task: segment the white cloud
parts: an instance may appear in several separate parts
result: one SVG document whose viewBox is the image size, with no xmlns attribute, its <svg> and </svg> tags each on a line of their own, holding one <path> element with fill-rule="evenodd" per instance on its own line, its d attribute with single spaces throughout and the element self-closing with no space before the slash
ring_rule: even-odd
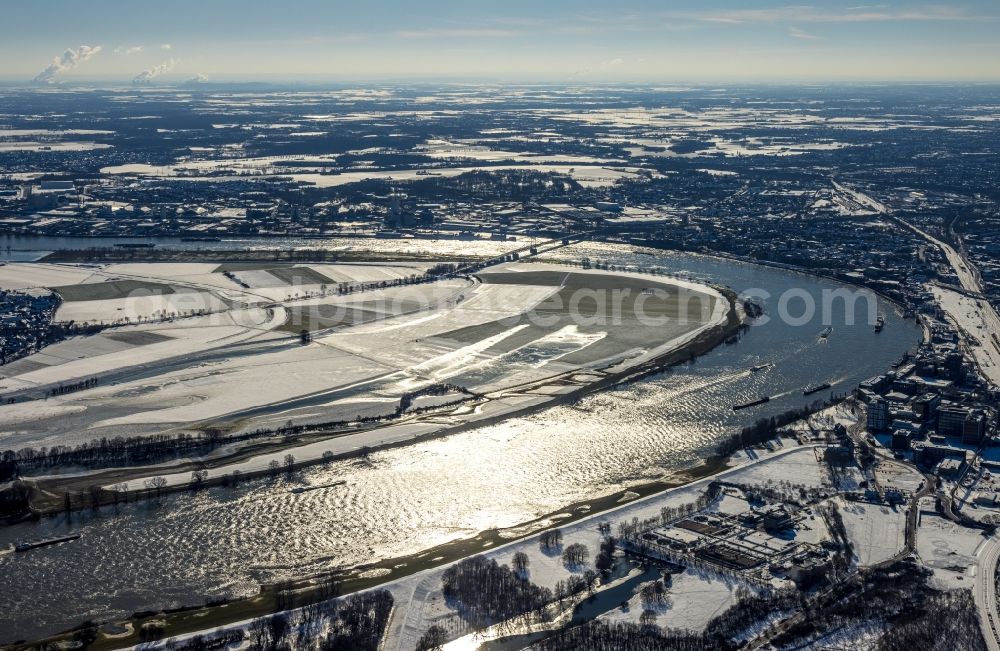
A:
<svg viewBox="0 0 1000 651">
<path fill-rule="evenodd" d="M 669 15 L 698 21 L 731 24 L 754 23 L 821 23 L 915 21 L 966 21 L 978 19 L 963 8 L 944 5 L 936 5 L 912 6 L 906 9 L 892 9 L 885 5 L 862 5 L 848 8 L 838 12 L 821 9 L 814 6 L 783 6 L 755 9 L 743 9 L 674 13 Z"/>
<path fill-rule="evenodd" d="M 611 69 L 618 68 L 625 65 L 626 63 L 625 59 L 621 57 L 617 57 L 602 61 L 595 65 L 577 70 L 570 77 L 578 77 L 590 75 L 607 71 Z"/>
<path fill-rule="evenodd" d="M 795 26 L 789 26 L 788 31 L 789 35 L 796 39 L 807 40 L 821 40 L 821 37 L 807 32 Z"/>
<path fill-rule="evenodd" d="M 443 29 L 411 30 L 404 30 L 396 32 L 396 35 L 405 38 L 508 38 L 520 35 L 519 33 L 512 30 L 489 28 L 445 28 Z"/>
<path fill-rule="evenodd" d="M 175 66 L 176 62 L 174 59 L 170 59 L 160 64 L 149 69 L 143 71 L 133 78 L 133 83 L 138 84 L 146 83 L 155 78 L 171 70 Z"/>
<path fill-rule="evenodd" d="M 116 55 L 129 56 L 141 53 L 145 49 L 143 45 L 136 45 L 138 46 L 124 47 L 119 47 L 112 52 Z"/>
<path fill-rule="evenodd" d="M 165 43 L 159 47 L 163 50 L 171 50 L 173 46 L 169 43 Z"/>
<path fill-rule="evenodd" d="M 76 48 L 68 48 L 62 55 L 53 58 L 53 62 L 35 77 L 33 81 L 37 83 L 51 83 L 58 74 L 72 69 L 94 57 L 103 49 L 101 45 L 94 46 L 82 45 Z"/>
</svg>

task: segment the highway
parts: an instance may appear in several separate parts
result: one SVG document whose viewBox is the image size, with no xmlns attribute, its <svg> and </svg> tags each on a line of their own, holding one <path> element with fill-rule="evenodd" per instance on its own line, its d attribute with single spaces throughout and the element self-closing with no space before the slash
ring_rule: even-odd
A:
<svg viewBox="0 0 1000 651">
<path fill-rule="evenodd" d="M 960 281 L 961 286 L 966 290 L 973 293 L 983 295 L 983 288 L 978 277 L 973 271 L 974 267 L 952 246 L 936 238 L 919 228 L 902 220 L 897 220 L 911 230 L 939 248 L 945 255 Z"/>
<path fill-rule="evenodd" d="M 997 566 L 1000 561 L 1000 541 L 995 537 L 991 537 L 981 546 L 977 553 L 977 569 L 974 588 L 974 600 L 980 615 L 980 625 L 989 651 L 1000 651 L 1000 614 L 997 609 L 996 580 L 996 574 Z"/>
<path fill-rule="evenodd" d="M 987 330 L 982 342 L 969 336 L 968 329 L 960 326 L 968 321 L 962 308 L 940 300 L 942 309 L 947 312 L 963 332 L 963 338 L 979 364 L 981 373 L 992 384 L 1000 386 L 1000 317 L 990 303 L 983 297 L 984 291 L 979 275 L 974 265 L 953 246 L 937 238 L 920 228 L 891 213 L 888 207 L 865 194 L 842 185 L 834 181 L 835 188 L 850 195 L 854 200 L 891 220 L 901 227 L 914 233 L 939 249 L 945 256 L 958 279 L 962 289 L 980 299 L 971 301 L 967 308 L 975 311 L 979 322 Z"/>
<path fill-rule="evenodd" d="M 995 342 L 1000 336 L 1000 318 L 987 299 L 981 298 L 977 300 L 969 300 L 965 308 L 940 300 L 941 306 L 951 317 L 962 332 L 964 338 L 974 357 L 979 363 L 981 374 L 994 384 L 1000 384 L 1000 347 Z M 925 231 L 899 218 L 893 217 L 895 221 L 906 228 L 919 235 L 942 251 L 959 280 L 962 288 L 976 297 L 983 297 L 983 288 L 979 276 L 971 262 L 965 258 L 951 245 L 934 237 Z M 962 325 L 969 321 L 963 312 L 966 308 L 974 311 L 980 324 L 984 327 L 988 336 L 984 336 L 982 341 L 970 337 L 969 328 Z"/>
</svg>

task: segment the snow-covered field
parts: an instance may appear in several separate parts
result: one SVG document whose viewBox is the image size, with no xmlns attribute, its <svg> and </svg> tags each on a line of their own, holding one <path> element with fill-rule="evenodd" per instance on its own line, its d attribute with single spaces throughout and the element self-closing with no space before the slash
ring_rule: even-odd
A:
<svg viewBox="0 0 1000 651">
<path fill-rule="evenodd" d="M 831 483 L 829 475 L 824 467 L 817 461 L 816 456 L 810 448 L 809 454 L 802 452 L 783 460 L 781 464 L 758 464 L 748 467 L 745 472 L 740 474 L 740 481 L 749 485 L 764 486 L 778 486 L 784 483 L 811 488 L 831 487 Z"/>
<path fill-rule="evenodd" d="M 34 288 L 43 288 L 77 284 L 85 282 L 94 277 L 102 278 L 95 268 L 91 267 L 34 263 L 25 263 L 9 262 L 0 266 L 0 289 L 15 290 Z"/>
<path fill-rule="evenodd" d="M 906 516 L 905 509 L 901 507 L 894 509 L 888 506 L 842 500 L 838 500 L 842 518 L 859 564 L 863 566 L 868 566 L 889 559 L 901 550 L 905 543 L 905 528 Z"/>
<path fill-rule="evenodd" d="M 972 588 L 974 576 L 977 570 L 976 551 L 986 540 L 981 531 L 961 526 L 931 511 L 925 510 L 920 513 L 917 537 L 917 552 L 923 564 L 932 569 L 934 573 L 934 582 L 944 589 Z"/>
<path fill-rule="evenodd" d="M 343 294 L 319 281 L 355 283 L 400 279 L 424 273 L 425 264 L 329 264 L 290 266 L 146 263 L 96 266 L 37 265 L 39 273 L 32 277 L 30 264 L 0 266 L 0 287 L 22 286 L 34 276 L 36 289 L 51 281 L 65 295 L 57 319 L 127 323 L 94 336 L 72 338 L 0 369 L 0 391 L 19 402 L 0 407 L 0 446 L 75 444 L 103 436 L 132 435 L 197 430 L 207 427 L 242 428 L 349 420 L 371 412 L 373 399 L 383 404 L 397 402 L 402 394 L 435 383 L 450 382 L 490 394 L 495 400 L 481 405 L 470 417 L 487 417 L 545 400 L 559 391 L 548 387 L 531 397 L 491 395 L 511 387 L 566 376 L 585 368 L 628 367 L 679 346 L 726 318 L 728 304 L 714 288 L 634 274 L 569 269 L 560 265 L 514 264 L 491 268 L 490 273 L 518 271 L 495 282 L 459 278 Z M 712 311 L 698 319 L 646 326 L 577 320 L 571 306 L 555 310 L 548 301 L 565 290 L 556 280 L 573 277 L 579 285 L 632 285 L 637 296 L 651 286 L 687 291 L 711 301 Z M 58 387 L 96 380 L 97 385 L 52 395 Z M 299 342 L 299 329 L 313 330 L 311 343 Z M 301 276 L 310 285 L 288 284 Z M 147 287 L 164 292 L 150 296 Z"/>
<path fill-rule="evenodd" d="M 109 329 L 89 337 L 75 337 L 47 347 L 35 354 L 1 367 L 4 389 L 27 391 L 38 387 L 105 375 L 127 366 L 160 365 L 173 358 L 187 356 L 224 345 L 234 345 L 251 339 L 276 337 L 270 330 L 284 322 L 284 311 L 281 307 L 270 309 L 252 308 L 230 310 L 223 314 Z"/>
<path fill-rule="evenodd" d="M 672 575 L 672 585 L 669 590 L 669 604 L 658 612 L 657 626 L 680 630 L 701 631 L 713 619 L 735 603 L 734 593 L 737 585 L 730 579 L 689 567 L 683 573 Z M 638 624 L 644 608 L 640 594 L 635 594 L 627 603 L 627 608 L 618 607 L 602 616 L 605 621 Z"/>
<path fill-rule="evenodd" d="M 880 486 L 884 488 L 894 488 L 910 494 L 915 493 L 920 489 L 925 481 L 924 477 L 912 467 L 905 464 L 887 461 L 883 461 L 875 467 L 875 476 Z"/>
<path fill-rule="evenodd" d="M 62 304 L 57 312 L 57 318 L 61 321 L 83 323 L 114 323 L 124 320 L 128 322 L 160 317 L 164 315 L 184 315 L 196 313 L 224 311 L 229 305 L 214 294 L 192 291 L 161 295 L 151 293 L 146 295 L 140 294 L 118 299 L 79 301 L 69 301 Z"/>
</svg>

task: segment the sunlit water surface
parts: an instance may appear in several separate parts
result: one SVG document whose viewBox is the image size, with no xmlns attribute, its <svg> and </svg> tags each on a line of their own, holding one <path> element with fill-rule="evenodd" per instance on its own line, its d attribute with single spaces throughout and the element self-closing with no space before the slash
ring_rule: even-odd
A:
<svg viewBox="0 0 1000 651">
<path fill-rule="evenodd" d="M 0 553 L 0 608 L 3 641 L 58 631 L 88 618 L 105 619 L 143 610 L 196 603 L 213 596 L 255 593 L 258 583 L 410 553 L 494 527 L 505 527 L 699 463 L 722 437 L 759 418 L 787 410 L 828 394 L 802 397 L 802 387 L 828 381 L 838 393 L 849 391 L 860 381 L 884 371 L 920 339 L 917 326 L 883 305 L 888 327 L 878 336 L 864 320 L 853 326 L 844 323 L 842 304 L 837 303 L 832 333 L 825 342 L 818 337 L 825 325 L 819 312 L 809 324 L 793 328 L 777 319 L 751 330 L 738 345 L 722 345 L 696 361 L 651 378 L 565 406 L 445 438 L 373 454 L 369 459 L 336 463 L 304 471 L 299 480 L 315 485 L 344 479 L 347 485 L 293 495 L 287 479 L 249 482 L 236 489 L 217 489 L 136 505 L 0 529 L 0 546 L 67 532 L 82 532 L 80 541 L 21 554 Z M 801 288 L 820 301 L 821 292 L 838 284 L 786 271 L 686 254 L 639 255 L 622 247 L 579 244 L 554 255 L 568 260 L 587 256 L 622 264 L 651 266 L 740 289 L 763 288 L 776 297 L 788 289 Z M 769 404 L 735 413 L 730 406 L 764 395 L 774 396 Z M 749 367 L 772 361 L 772 368 L 751 374 Z M 776 312 L 774 297 L 768 304 L 768 314 Z"/>
</svg>

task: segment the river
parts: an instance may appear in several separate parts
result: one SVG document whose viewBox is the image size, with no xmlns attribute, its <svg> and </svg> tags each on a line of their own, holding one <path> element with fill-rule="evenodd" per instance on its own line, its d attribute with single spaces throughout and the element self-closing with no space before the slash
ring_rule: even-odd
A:
<svg viewBox="0 0 1000 651">
<path fill-rule="evenodd" d="M 470 255 L 496 256 L 507 251 L 523 247 L 538 239 L 528 238 L 506 241 L 495 241 L 484 237 L 474 240 L 456 239 L 377 239 L 357 237 L 319 237 L 313 238 L 291 237 L 225 237 L 215 241 L 186 241 L 176 237 L 103 237 L 99 238 L 0 234 L 0 261 L 35 261 L 56 250 L 103 248 L 113 247 L 117 244 L 151 244 L 158 248 L 189 251 L 198 250 L 229 251 L 258 250 L 294 250 L 317 249 L 351 251 L 369 251 L 373 249 L 389 254 L 398 253 L 425 253 L 445 256 Z"/>
<path fill-rule="evenodd" d="M 509 527 L 579 501 L 589 500 L 699 463 L 721 438 L 754 421 L 829 395 L 827 391 L 805 398 L 802 387 L 828 381 L 838 393 L 851 391 L 859 381 L 884 372 L 920 339 L 920 329 L 885 305 L 878 307 L 887 316 L 885 331 L 877 335 L 864 319 L 848 325 L 842 302 L 834 302 L 829 324 L 820 310 L 800 326 L 776 318 L 753 328 L 735 345 L 722 345 L 695 361 L 633 384 L 528 416 L 435 440 L 373 454 L 368 458 L 304 470 L 302 480 L 315 485 L 344 480 L 346 485 L 292 495 L 286 479 L 247 482 L 236 489 L 221 488 L 134 505 L 0 529 L 0 548 L 20 541 L 73 532 L 84 534 L 78 541 L 21 554 L 0 552 L 0 609 L 5 614 L 0 641 L 39 637 L 86 620 L 122 617 L 134 611 L 201 603 L 205 598 L 255 593 L 259 583 L 341 566 L 404 555 L 491 528 Z M 696 255 L 655 252 L 640 254 L 625 247 L 590 244 L 561 249 L 550 257 L 575 260 L 585 256 L 618 264 L 651 266 L 737 289 L 763 289 L 773 296 L 766 303 L 768 317 L 778 316 L 778 297 L 792 291 L 822 304 L 822 292 L 844 287 L 834 282 L 784 270 Z M 772 395 L 770 403 L 734 413 L 730 405 Z M 794 317 L 802 312 L 793 299 L 788 308 Z M 766 362 L 774 365 L 754 373 L 748 369 Z M 834 328 L 825 340 L 818 335 L 829 325 Z"/>
</svg>

